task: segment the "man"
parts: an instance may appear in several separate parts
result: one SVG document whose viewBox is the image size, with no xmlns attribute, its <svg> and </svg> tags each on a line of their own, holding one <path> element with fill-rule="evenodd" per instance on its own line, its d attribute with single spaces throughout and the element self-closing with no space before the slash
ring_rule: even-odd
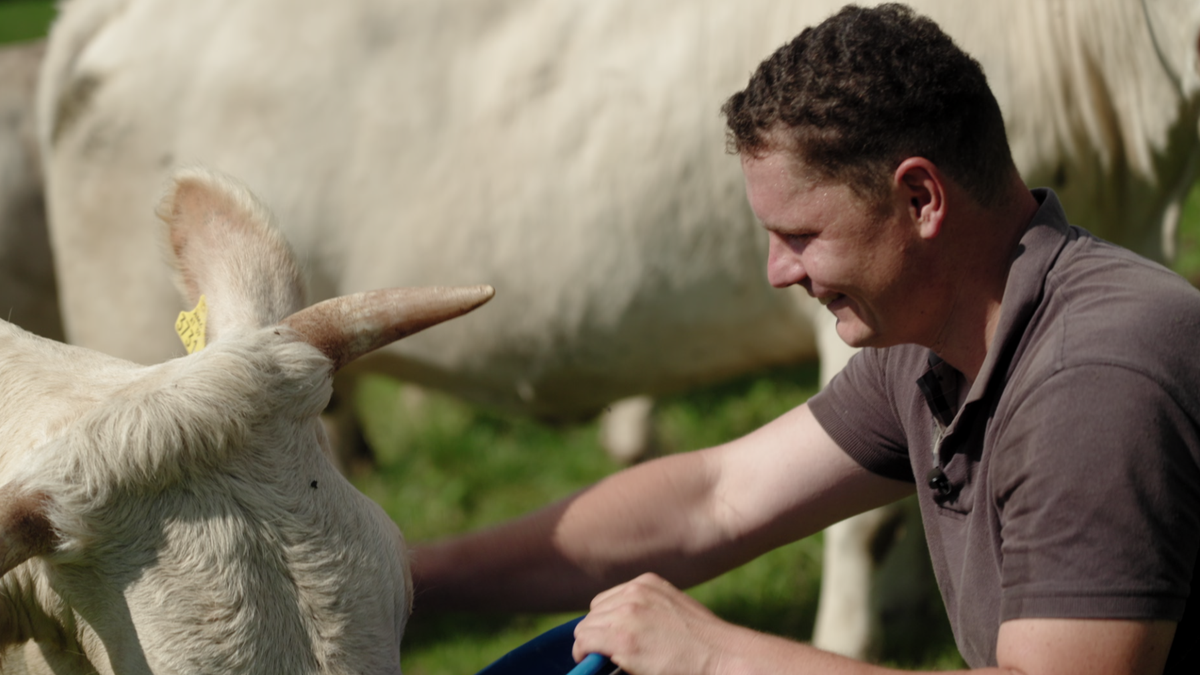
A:
<svg viewBox="0 0 1200 675">
<path fill-rule="evenodd" d="M 561 503 L 492 530 L 420 548 L 415 561 L 416 599 L 422 609 L 462 606 L 556 611 L 594 600 L 576 632 L 575 656 L 600 651 L 632 675 L 719 673 L 871 673 L 885 670 L 722 622 L 675 587 L 698 583 L 848 516 L 917 491 L 936 572 L 960 650 L 972 668 L 1001 673 L 1200 673 L 1196 605 L 1190 601 L 1200 539 L 1200 367 L 1189 353 L 1200 334 L 1200 294 L 1162 268 L 1069 226 L 1053 193 L 1026 189 L 1012 163 L 999 110 L 979 67 L 931 22 L 899 5 L 870 9 L 849 7 L 775 52 L 724 108 L 744 172 L 750 205 L 769 233 L 768 275 L 775 286 L 801 285 L 837 317 L 840 337 L 863 350 L 821 395 L 744 438 L 711 449 L 671 456 L 621 472 Z"/>
</svg>

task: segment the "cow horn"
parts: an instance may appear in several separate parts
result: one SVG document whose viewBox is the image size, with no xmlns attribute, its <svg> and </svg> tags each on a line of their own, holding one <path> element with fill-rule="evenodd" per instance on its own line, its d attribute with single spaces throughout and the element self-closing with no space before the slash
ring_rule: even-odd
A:
<svg viewBox="0 0 1200 675">
<path fill-rule="evenodd" d="M 358 357 L 419 331 L 468 312 L 490 300 L 494 294 L 493 287 L 486 285 L 464 287 L 436 287 L 402 288 L 371 291 L 327 300 L 295 313 L 283 320 L 282 324 L 297 331 L 311 344 L 333 361 L 335 370 L 340 369 Z"/>
</svg>

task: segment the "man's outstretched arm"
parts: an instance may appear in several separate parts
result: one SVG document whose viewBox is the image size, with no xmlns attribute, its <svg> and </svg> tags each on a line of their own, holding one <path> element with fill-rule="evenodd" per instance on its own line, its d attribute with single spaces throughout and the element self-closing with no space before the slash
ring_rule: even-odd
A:
<svg viewBox="0 0 1200 675">
<path fill-rule="evenodd" d="M 712 578 L 773 548 L 808 535 L 850 515 L 899 499 L 911 492 L 914 486 L 874 475 L 851 460 L 829 437 L 803 405 L 744 437 L 711 449 L 669 456 L 621 471 L 574 496 L 517 520 L 481 532 L 417 547 L 414 552 L 415 611 L 443 609 L 485 609 L 495 611 L 553 611 L 585 608 L 597 593 L 650 570 L 684 587 Z"/>
</svg>

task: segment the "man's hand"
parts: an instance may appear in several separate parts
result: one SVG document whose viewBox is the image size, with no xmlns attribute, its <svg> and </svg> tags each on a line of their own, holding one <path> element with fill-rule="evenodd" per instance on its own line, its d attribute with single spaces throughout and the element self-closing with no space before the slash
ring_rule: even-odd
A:
<svg viewBox="0 0 1200 675">
<path fill-rule="evenodd" d="M 657 575 L 649 573 L 597 595 L 588 614 L 576 627 L 573 654 L 577 661 L 590 653 L 605 654 L 626 672 L 662 675 L 689 675 L 718 672 L 717 665 L 730 637 L 745 631 L 722 621 L 704 606 Z"/>
</svg>

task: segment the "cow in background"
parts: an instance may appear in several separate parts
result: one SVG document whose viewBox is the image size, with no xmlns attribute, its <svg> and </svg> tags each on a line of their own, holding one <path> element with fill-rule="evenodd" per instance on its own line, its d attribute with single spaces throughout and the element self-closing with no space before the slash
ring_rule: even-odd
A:
<svg viewBox="0 0 1200 675">
<path fill-rule="evenodd" d="M 45 50 L 44 40 L 0 46 L 0 317 L 45 337 L 61 340 L 63 336 L 46 222 L 40 163 L 35 128 L 35 89 L 39 67 Z"/>
<path fill-rule="evenodd" d="M 386 291 L 339 298 L 302 310 L 302 276 L 264 208 L 243 188 L 211 172 L 192 170 L 180 173 L 162 208 L 183 291 L 194 304 L 203 298 L 207 311 L 192 315 L 196 353 L 148 367 L 32 335 L 0 320 L 0 595 L 0 647 L 6 672 L 59 673 L 400 673 L 400 640 L 412 603 L 406 549 L 397 527 L 378 506 L 353 488 L 324 457 L 326 441 L 318 416 L 330 397 L 332 374 L 360 354 L 469 310 L 491 297 L 491 287 Z"/>
<path fill-rule="evenodd" d="M 801 293 L 773 291 L 762 273 L 766 242 L 745 202 L 738 162 L 725 154 L 720 104 L 772 49 L 843 4 L 841 0 L 679 0 L 570 3 L 557 0 L 255 1 L 71 0 L 53 30 L 39 98 L 39 132 L 46 169 L 50 224 L 69 340 L 149 364 L 173 356 L 180 349 L 168 326 L 180 307 L 157 265 L 144 208 L 148 189 L 177 162 L 203 161 L 237 174 L 279 206 L 316 299 L 383 286 L 488 278 L 502 291 L 495 309 L 382 351 L 362 365 L 487 405 L 557 419 L 587 415 L 624 396 L 672 391 L 821 353 L 825 379 L 849 358 L 826 315 Z M 1016 162 L 1029 183 L 1054 186 L 1075 222 L 1157 260 L 1165 258 L 1186 190 L 1197 172 L 1197 0 L 1007 0 L 989 3 L 913 0 L 983 64 L 1005 115 Z M 817 645 L 861 656 L 871 632 L 863 598 L 832 600 L 825 594 L 816 634 Z M 870 568 L 827 560 L 825 592 L 862 594 Z M 830 531 L 826 550 L 866 561 L 869 538 L 852 526 Z"/>
</svg>

